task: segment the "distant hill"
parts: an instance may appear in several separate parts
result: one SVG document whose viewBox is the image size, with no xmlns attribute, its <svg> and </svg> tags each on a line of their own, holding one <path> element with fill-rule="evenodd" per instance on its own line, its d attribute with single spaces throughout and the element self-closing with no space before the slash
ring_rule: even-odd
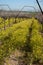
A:
<svg viewBox="0 0 43 65">
<path fill-rule="evenodd" d="M 39 12 L 34 12 L 22 11 L 10 11 L 0 10 L 0 15 L 1 17 L 5 17 L 6 15 L 6 17 L 10 16 L 10 17 L 12 16 L 17 17 L 15 16 L 22 17 L 30 17 L 37 14 Z"/>
</svg>

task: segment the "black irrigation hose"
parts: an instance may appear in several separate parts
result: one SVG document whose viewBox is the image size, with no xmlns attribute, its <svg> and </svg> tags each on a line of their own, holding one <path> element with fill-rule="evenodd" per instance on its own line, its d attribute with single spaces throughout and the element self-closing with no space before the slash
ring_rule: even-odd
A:
<svg viewBox="0 0 43 65">
<path fill-rule="evenodd" d="M 36 0 L 37 3 L 42 14 L 43 16 L 43 12 L 38 0 Z"/>
<path fill-rule="evenodd" d="M 38 0 L 36 0 L 37 3 L 42 14 L 42 17 L 43 15 L 43 11 Z M 42 34 L 43 32 L 43 17 L 42 18 Z"/>
</svg>

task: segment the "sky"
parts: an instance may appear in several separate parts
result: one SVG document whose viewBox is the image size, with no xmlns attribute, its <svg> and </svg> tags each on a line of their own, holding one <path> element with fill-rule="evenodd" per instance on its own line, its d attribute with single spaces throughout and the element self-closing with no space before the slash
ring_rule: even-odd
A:
<svg viewBox="0 0 43 65">
<path fill-rule="evenodd" d="M 0 4 L 7 4 L 10 8 L 12 10 L 20 10 L 24 7 L 25 8 L 22 10 L 33 10 L 35 9 L 33 8 L 34 6 L 36 10 L 39 10 L 38 5 L 37 6 L 36 0 L 0 0 Z M 6 6 L 0 6 L 0 9 L 10 9 Z M 39 0 L 40 5 L 41 5 L 43 11 L 43 0 Z M 29 7 L 25 7 L 23 6 L 27 6 Z M 33 6 L 31 7 L 28 6 Z"/>
</svg>

